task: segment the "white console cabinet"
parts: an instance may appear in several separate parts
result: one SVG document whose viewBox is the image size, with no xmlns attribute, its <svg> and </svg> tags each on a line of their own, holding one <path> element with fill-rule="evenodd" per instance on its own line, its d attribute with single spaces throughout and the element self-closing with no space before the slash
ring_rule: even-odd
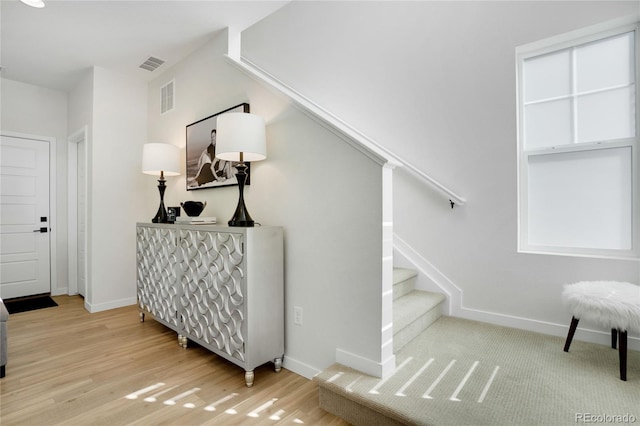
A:
<svg viewBox="0 0 640 426">
<path fill-rule="evenodd" d="M 266 226 L 245 228 L 208 225 L 141 224 L 137 225 L 137 293 L 141 322 L 148 312 L 159 322 L 177 332 L 179 343 L 185 348 L 189 339 L 220 356 L 244 368 L 247 387 L 253 384 L 255 368 L 269 361 L 274 361 L 276 371 L 280 371 L 284 349 L 283 231 L 281 227 Z"/>
</svg>

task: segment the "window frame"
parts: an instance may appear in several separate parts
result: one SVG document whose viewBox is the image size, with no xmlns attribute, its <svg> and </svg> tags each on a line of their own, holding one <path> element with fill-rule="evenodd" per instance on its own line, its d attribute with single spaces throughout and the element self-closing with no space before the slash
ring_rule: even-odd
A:
<svg viewBox="0 0 640 426">
<path fill-rule="evenodd" d="M 638 167 L 640 163 L 640 86 L 640 23 L 635 16 L 633 19 L 618 20 L 590 27 L 522 46 L 516 48 L 517 135 L 517 175 L 518 225 L 517 252 L 522 253 L 529 253 L 586 257 L 629 259 L 640 259 L 640 187 L 638 180 Z M 525 141 L 524 116 L 525 112 L 523 67 L 526 59 L 569 49 L 615 36 L 623 34 L 634 31 L 635 111 L 635 136 L 630 138 L 579 143 L 574 137 L 571 144 L 538 148 L 526 150 L 524 145 Z M 618 249 L 586 248 L 534 245 L 529 243 L 528 170 L 529 158 L 533 156 L 629 147 L 631 151 L 631 250 Z M 575 98 L 576 93 L 570 95 Z"/>
</svg>

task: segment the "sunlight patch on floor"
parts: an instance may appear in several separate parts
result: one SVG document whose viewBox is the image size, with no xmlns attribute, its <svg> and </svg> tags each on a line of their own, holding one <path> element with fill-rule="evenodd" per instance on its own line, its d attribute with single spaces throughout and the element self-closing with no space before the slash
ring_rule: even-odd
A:
<svg viewBox="0 0 640 426">
<path fill-rule="evenodd" d="M 283 414 L 285 414 L 285 411 L 281 409 L 269 417 L 270 421 L 271 420 L 277 421 L 280 420 Z"/>
<path fill-rule="evenodd" d="M 454 358 L 441 373 L 428 389 L 422 396 L 423 399 L 433 399 L 433 398 L 430 394 L 437 386 L 444 377 L 455 363 L 457 362 Z"/>
<path fill-rule="evenodd" d="M 171 392 L 176 390 L 179 386 L 175 385 L 162 389 L 167 384 L 163 383 L 156 383 L 126 395 L 123 399 L 136 400 L 145 394 L 156 392 L 143 399 L 144 402 L 153 403 L 158 401 L 160 397 Z M 258 418 L 263 415 L 270 420 L 274 421 L 280 421 L 286 414 L 285 409 L 279 409 L 274 413 L 270 415 L 269 411 L 279 400 L 279 398 L 271 398 L 247 411 L 246 417 Z M 176 394 L 163 401 L 162 404 L 168 406 L 174 406 L 191 410 L 199 407 L 196 403 L 187 401 L 183 405 L 179 406 L 178 401 L 186 399 L 195 394 L 202 389 L 195 387 L 188 390 Z M 215 412 L 226 403 L 239 396 L 239 394 L 234 392 L 221 398 L 214 402 L 202 407 L 202 410 L 209 412 Z M 236 415 L 240 414 L 238 410 L 241 405 L 245 404 L 245 401 L 241 401 L 223 411 L 230 415 Z M 295 418 L 291 421 L 296 424 L 304 424 L 304 421 L 298 418 Z"/>
<path fill-rule="evenodd" d="M 164 394 L 169 392 L 174 389 L 178 387 L 177 385 L 173 386 L 172 386 L 165 390 L 159 392 L 150 396 L 145 398 L 143 401 L 152 403 L 157 401 L 157 398 Z"/>
<path fill-rule="evenodd" d="M 407 395 L 404 393 L 409 386 L 425 371 L 434 360 L 434 358 L 432 358 L 424 364 L 401 388 L 397 391 L 395 395 L 400 397 L 404 397 Z"/>
<path fill-rule="evenodd" d="M 382 380 L 373 388 L 368 392 L 371 394 L 379 394 L 379 389 L 389 380 L 403 368 L 413 359 L 412 357 L 408 357 L 401 365 L 397 367 L 391 375 L 386 378 Z"/>
<path fill-rule="evenodd" d="M 475 361 L 471 368 L 468 371 L 465 376 L 449 399 L 449 400 L 458 402 L 461 401 L 458 397 L 459 394 L 471 375 L 479 363 L 479 361 Z"/>
<path fill-rule="evenodd" d="M 159 388 L 165 385 L 164 383 L 157 383 L 155 384 L 147 387 L 143 389 L 137 391 L 126 396 L 125 398 L 133 400 L 138 398 L 138 396 Z"/>
<path fill-rule="evenodd" d="M 231 393 L 233 394 L 228 395 L 213 403 L 209 405 L 204 408 L 205 411 L 209 411 L 211 412 L 216 411 L 216 406 L 217 406 L 239 395 L 239 394 L 235 393 Z"/>
<path fill-rule="evenodd" d="M 497 365 L 494 369 L 492 374 L 484 388 L 477 402 L 479 403 L 483 402 L 490 387 L 500 367 L 498 366 Z"/>
<path fill-rule="evenodd" d="M 272 398 L 271 400 L 266 402 L 249 413 L 246 415 L 249 417 L 257 418 L 259 417 L 261 412 L 265 410 L 274 404 L 278 399 L 279 398 Z"/>
<path fill-rule="evenodd" d="M 165 405 L 176 405 L 177 401 L 178 401 L 187 397 L 191 395 L 200 390 L 200 388 L 193 388 L 165 401 L 164 402 Z"/>
<path fill-rule="evenodd" d="M 457 384 L 455 389 L 447 399 L 452 402 L 461 402 L 460 396 L 473 375 L 474 386 L 484 385 L 476 403 L 483 403 L 498 373 L 500 366 L 494 366 L 491 374 L 485 384 L 486 367 L 478 369 L 481 363 L 477 359 L 468 367 L 454 359 L 450 360 L 434 381 L 430 383 L 428 389 L 420 395 L 410 391 L 410 387 L 417 382 L 421 385 L 426 385 L 428 380 L 424 374 L 429 369 L 433 370 L 436 358 L 430 358 L 426 362 L 407 357 L 389 376 L 383 379 L 376 379 L 371 388 L 367 392 L 365 384 L 361 384 L 366 376 L 356 373 L 348 373 L 344 371 L 336 371 L 325 382 L 337 384 L 348 394 L 363 392 L 372 395 L 379 396 L 388 395 L 390 391 L 393 396 L 400 398 L 417 398 L 430 400 L 442 397 L 433 392 L 444 382 L 457 379 L 449 377 L 461 374 L 460 369 L 467 368 L 463 378 Z M 452 370 L 458 370 L 456 375 L 448 374 Z M 415 365 L 418 361 L 423 364 Z M 451 387 L 451 382 L 446 385 Z M 399 380 L 391 380 L 398 377 Z M 410 373 L 411 376 L 405 379 Z"/>
</svg>

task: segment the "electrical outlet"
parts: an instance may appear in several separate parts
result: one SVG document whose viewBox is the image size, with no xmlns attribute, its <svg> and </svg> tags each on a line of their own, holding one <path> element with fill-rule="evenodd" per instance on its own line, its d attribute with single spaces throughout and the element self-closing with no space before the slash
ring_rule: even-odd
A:
<svg viewBox="0 0 640 426">
<path fill-rule="evenodd" d="M 303 309 L 300 307 L 296 307 L 298 306 L 294 307 L 294 324 L 301 326 L 303 325 Z"/>
</svg>

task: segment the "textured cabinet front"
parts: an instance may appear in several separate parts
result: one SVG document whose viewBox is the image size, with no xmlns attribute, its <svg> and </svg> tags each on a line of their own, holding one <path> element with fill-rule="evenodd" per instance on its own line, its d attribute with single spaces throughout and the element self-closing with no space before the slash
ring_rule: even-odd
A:
<svg viewBox="0 0 640 426">
<path fill-rule="evenodd" d="M 249 387 L 253 382 L 253 369 L 271 360 L 279 372 L 284 350 L 284 304 L 283 229 L 278 227 L 233 228 L 220 226 L 200 225 L 137 224 L 137 291 L 142 321 L 146 310 L 158 320 L 178 333 L 178 340 L 183 347 L 187 347 L 187 338 L 245 369 L 245 380 Z"/>
<path fill-rule="evenodd" d="M 200 342 L 210 345 L 232 357 L 244 362 L 245 307 L 244 270 L 243 255 L 244 235 L 224 232 L 213 232 L 193 230 L 180 230 L 180 250 L 184 268 L 180 285 L 181 289 L 180 304 L 184 334 Z"/>
<path fill-rule="evenodd" d="M 137 293 L 139 306 L 152 314 L 155 318 L 165 322 L 169 325 L 177 327 L 179 324 L 177 316 L 177 283 L 180 272 L 179 267 L 176 242 L 177 232 L 172 229 L 137 227 Z"/>
</svg>

